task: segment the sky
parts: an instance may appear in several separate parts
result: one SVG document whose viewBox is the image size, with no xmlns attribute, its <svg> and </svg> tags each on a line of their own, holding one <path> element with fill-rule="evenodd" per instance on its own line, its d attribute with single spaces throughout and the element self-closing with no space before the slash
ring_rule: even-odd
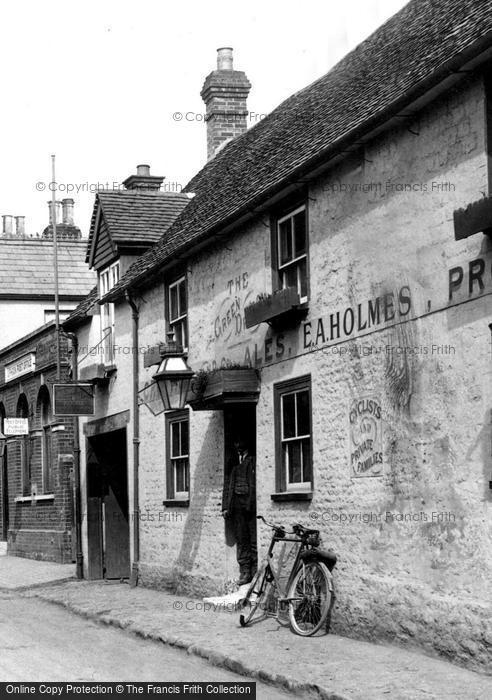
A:
<svg viewBox="0 0 492 700">
<path fill-rule="evenodd" d="M 165 176 L 168 189 L 182 188 L 206 161 L 205 107 L 199 95 L 206 75 L 216 67 L 216 48 L 230 45 L 234 50 L 234 69 L 244 70 L 252 85 L 248 101 L 250 127 L 290 95 L 320 77 L 394 13 L 406 4 L 407 0 L 285 0 L 281 2 L 254 0 L 241 4 L 220 0 L 169 2 L 154 0 L 87 0 L 78 3 L 71 0 L 20 0 L 0 6 L 2 86 L 2 105 L 0 137 L 0 214 L 25 215 L 27 234 L 39 233 L 47 225 L 51 175 L 51 155 L 56 154 L 57 199 L 74 197 L 76 222 L 87 236 L 96 186 L 114 186 L 136 171 L 136 164 L 149 163 L 152 174 Z"/>
</svg>

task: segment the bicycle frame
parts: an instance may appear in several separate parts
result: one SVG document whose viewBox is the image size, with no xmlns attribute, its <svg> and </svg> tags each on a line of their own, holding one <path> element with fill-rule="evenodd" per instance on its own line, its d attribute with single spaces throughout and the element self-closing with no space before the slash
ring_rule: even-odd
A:
<svg viewBox="0 0 492 700">
<path fill-rule="evenodd" d="M 289 588 L 291 580 L 297 571 L 302 560 L 302 553 L 312 548 L 306 543 L 302 537 L 296 536 L 289 536 L 282 531 L 282 535 L 278 534 L 279 530 L 275 529 L 272 536 L 269 547 L 263 561 L 261 568 L 265 570 L 272 578 L 279 593 L 278 602 L 287 602 L 286 593 Z M 273 563 L 273 551 L 275 543 L 283 543 L 287 542 L 300 543 L 295 559 L 284 588 L 280 582 L 279 572 L 277 572 Z"/>
</svg>

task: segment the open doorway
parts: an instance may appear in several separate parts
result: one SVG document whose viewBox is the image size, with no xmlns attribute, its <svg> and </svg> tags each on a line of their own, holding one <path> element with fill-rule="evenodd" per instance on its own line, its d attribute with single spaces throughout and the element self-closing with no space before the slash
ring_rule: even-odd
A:
<svg viewBox="0 0 492 700">
<path fill-rule="evenodd" d="M 225 536 L 227 545 L 236 547 L 237 566 L 240 584 L 251 578 L 256 569 L 257 561 L 256 502 L 256 403 L 237 403 L 224 406 L 224 487 L 223 508 L 228 513 L 225 522 Z"/>
<path fill-rule="evenodd" d="M 128 578 L 130 574 L 128 484 L 127 483 L 127 462 L 126 429 L 121 429 L 87 438 L 87 508 L 88 530 L 88 579 L 117 579 Z"/>
</svg>

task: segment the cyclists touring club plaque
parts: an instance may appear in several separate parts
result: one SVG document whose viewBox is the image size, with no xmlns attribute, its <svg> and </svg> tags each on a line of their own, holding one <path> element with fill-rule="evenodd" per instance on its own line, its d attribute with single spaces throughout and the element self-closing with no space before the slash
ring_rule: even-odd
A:
<svg viewBox="0 0 492 700">
<path fill-rule="evenodd" d="M 351 401 L 349 413 L 350 465 L 351 477 L 371 477 L 383 475 L 382 418 L 381 403 L 378 397 L 360 397 Z"/>
</svg>

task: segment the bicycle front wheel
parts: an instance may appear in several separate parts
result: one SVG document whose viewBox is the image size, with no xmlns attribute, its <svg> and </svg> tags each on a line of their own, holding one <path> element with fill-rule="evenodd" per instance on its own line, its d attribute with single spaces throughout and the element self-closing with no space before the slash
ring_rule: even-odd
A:
<svg viewBox="0 0 492 700">
<path fill-rule="evenodd" d="M 247 594 L 244 600 L 243 605 L 245 612 L 240 615 L 240 625 L 244 627 L 252 622 L 253 618 L 264 613 L 264 604 L 268 596 L 268 592 L 272 585 L 267 580 L 267 571 L 264 567 L 256 573 L 251 584 Z"/>
<path fill-rule="evenodd" d="M 289 610 L 289 619 L 291 627 L 296 634 L 303 636 L 310 636 L 319 631 L 325 622 L 332 603 L 333 592 L 332 577 L 326 565 L 322 562 L 314 560 L 309 562 L 303 563 L 294 576 L 288 592 Z"/>
</svg>

